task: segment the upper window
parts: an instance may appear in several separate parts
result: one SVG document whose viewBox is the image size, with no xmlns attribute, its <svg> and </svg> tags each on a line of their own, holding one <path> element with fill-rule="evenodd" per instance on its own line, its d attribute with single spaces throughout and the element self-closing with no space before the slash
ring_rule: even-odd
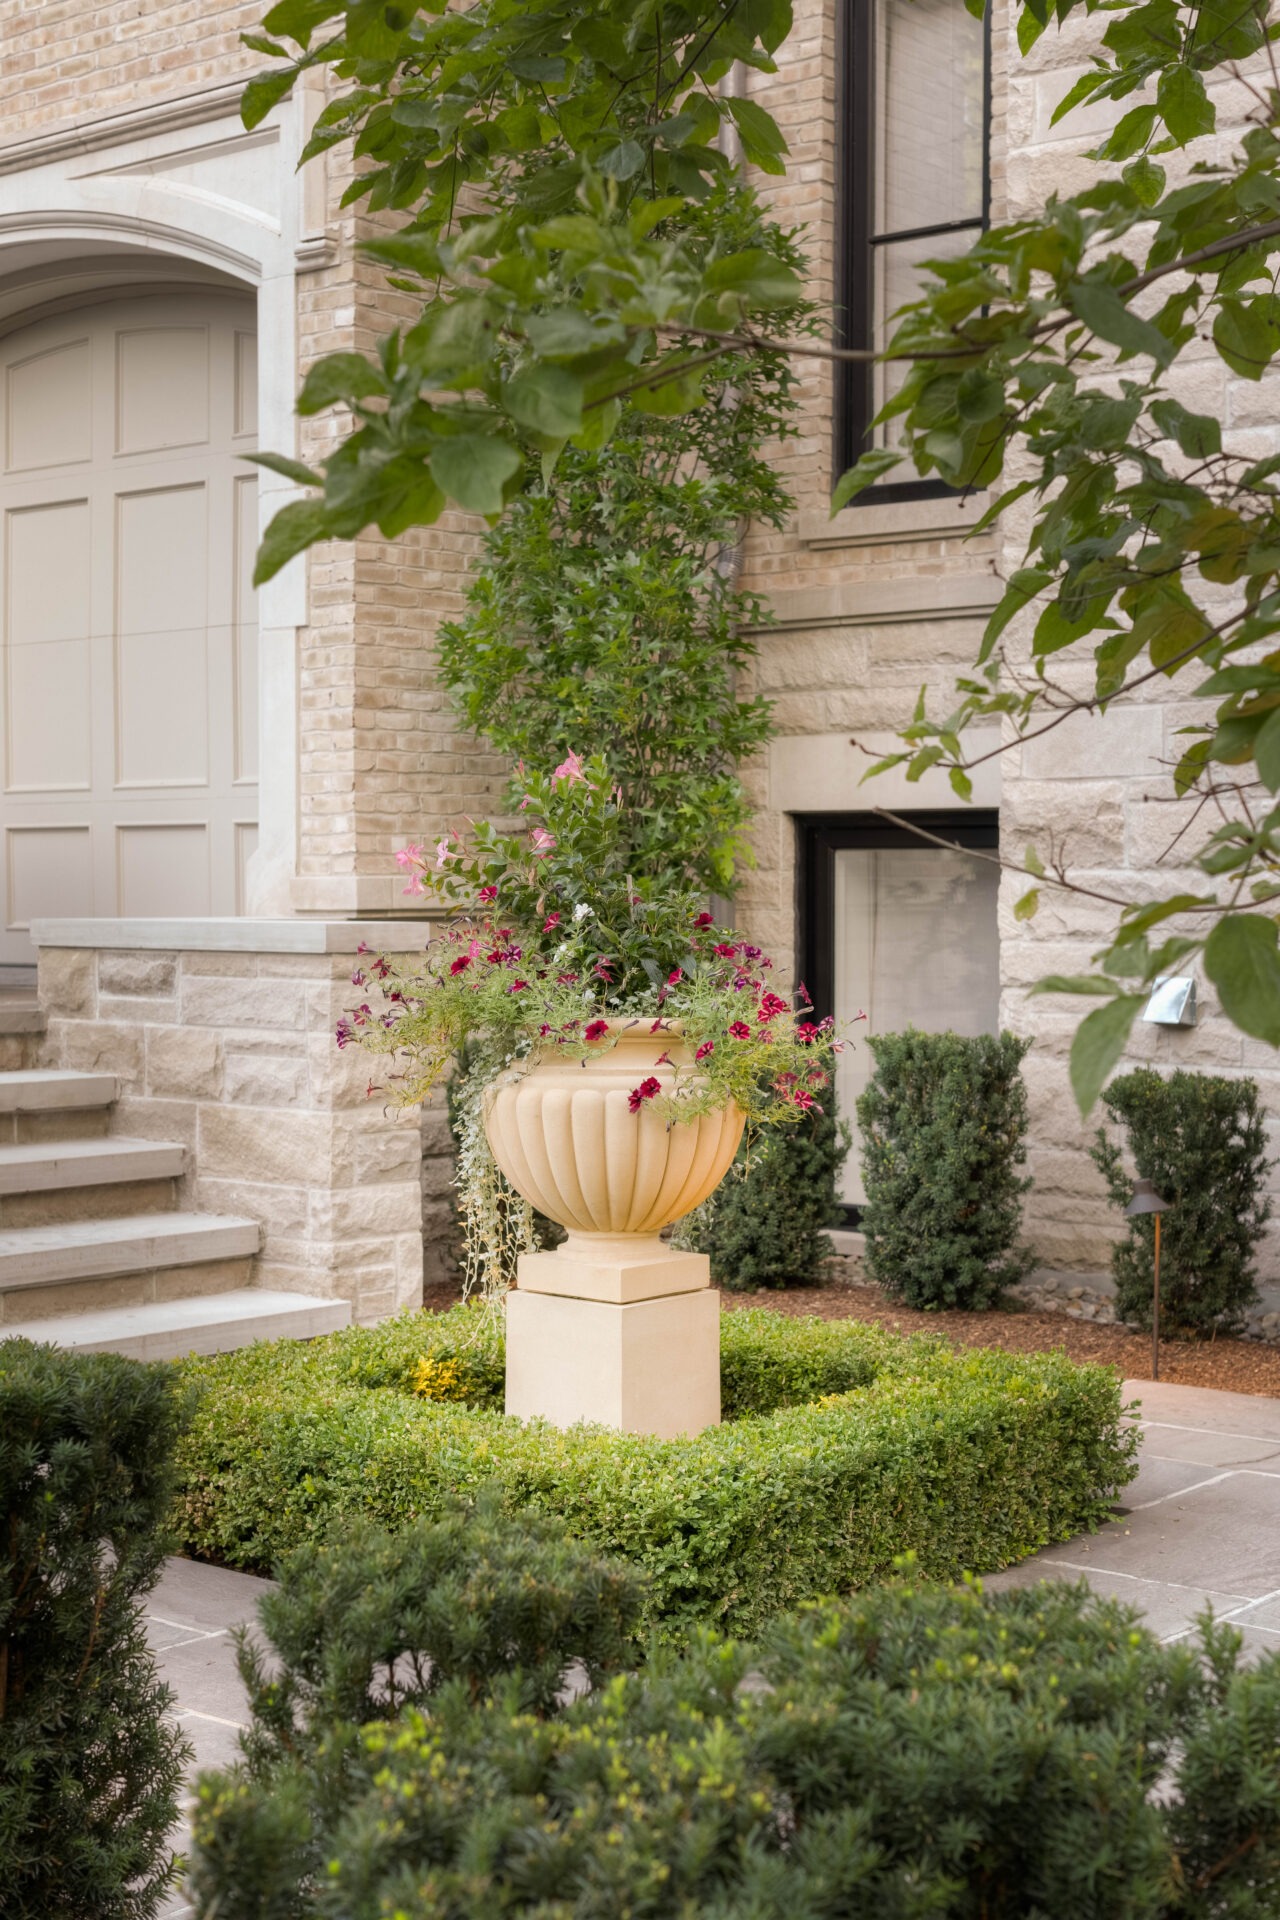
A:
<svg viewBox="0 0 1280 1920">
<path fill-rule="evenodd" d="M 988 40 L 985 25 L 969 13 L 961 0 L 847 0 L 844 341 L 852 347 L 882 346 L 891 329 L 890 315 L 916 295 L 922 262 L 964 252 L 986 222 L 988 199 Z M 837 434 L 838 474 L 870 446 L 893 445 L 897 422 L 873 428 L 871 422 L 905 377 L 905 364 L 846 365 Z M 939 490 L 939 483 L 915 480 L 872 489 L 876 499 Z"/>
</svg>

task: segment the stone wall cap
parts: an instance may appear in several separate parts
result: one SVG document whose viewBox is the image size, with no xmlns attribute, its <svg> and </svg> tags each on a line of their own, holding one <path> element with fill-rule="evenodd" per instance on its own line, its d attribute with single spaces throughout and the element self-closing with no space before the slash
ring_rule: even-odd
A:
<svg viewBox="0 0 1280 1920">
<path fill-rule="evenodd" d="M 36 919 L 30 925 L 30 938 L 39 948 L 91 948 L 103 950 L 143 950 L 315 954 L 352 954 L 363 944 L 380 951 L 416 951 L 429 944 L 435 924 L 427 919 L 343 920 L 300 917 L 271 918 L 113 918 L 97 917 Z"/>
</svg>

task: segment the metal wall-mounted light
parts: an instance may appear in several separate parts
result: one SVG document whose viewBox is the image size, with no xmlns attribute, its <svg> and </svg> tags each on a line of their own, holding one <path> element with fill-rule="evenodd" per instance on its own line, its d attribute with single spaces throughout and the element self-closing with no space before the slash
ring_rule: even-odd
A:
<svg viewBox="0 0 1280 1920">
<path fill-rule="evenodd" d="M 1196 982 L 1192 976 L 1158 976 L 1155 982 L 1142 1016 L 1143 1021 L 1166 1026 L 1193 1027 L 1197 1024 Z"/>
<path fill-rule="evenodd" d="M 1171 1204 L 1159 1194 L 1152 1181 L 1144 1178 L 1135 1183 L 1132 1199 L 1125 1210 L 1126 1217 L 1136 1217 L 1149 1214 L 1154 1215 L 1154 1259 L 1152 1333 L 1152 1378 L 1158 1382 L 1159 1344 L 1160 1272 L 1161 1231 L 1160 1216 Z"/>
</svg>

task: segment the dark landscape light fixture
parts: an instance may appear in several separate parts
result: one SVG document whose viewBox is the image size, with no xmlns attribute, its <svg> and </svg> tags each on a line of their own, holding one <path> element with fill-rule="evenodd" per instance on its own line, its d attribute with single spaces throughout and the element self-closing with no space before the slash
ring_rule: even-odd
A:
<svg viewBox="0 0 1280 1920">
<path fill-rule="evenodd" d="M 1152 1379 L 1158 1381 L 1159 1343 L 1161 1215 L 1172 1204 L 1161 1196 L 1150 1179 L 1139 1179 L 1135 1184 L 1132 1198 L 1124 1213 L 1129 1218 L 1150 1214 L 1154 1216 L 1154 1268 L 1152 1318 Z"/>
</svg>

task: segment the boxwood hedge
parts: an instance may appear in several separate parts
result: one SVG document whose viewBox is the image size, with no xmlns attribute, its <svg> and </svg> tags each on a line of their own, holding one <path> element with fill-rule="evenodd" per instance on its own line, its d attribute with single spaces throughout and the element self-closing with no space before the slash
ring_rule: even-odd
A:
<svg viewBox="0 0 1280 1920">
<path fill-rule="evenodd" d="M 628 1559 L 648 1572 L 648 1625 L 679 1641 L 699 1622 L 748 1635 L 775 1613 L 818 1595 L 851 1591 L 888 1572 L 899 1554 L 915 1553 L 922 1574 L 944 1578 L 999 1567 L 1101 1521 L 1134 1468 L 1135 1436 L 1122 1425 L 1119 1382 L 1108 1369 L 1075 1366 L 1060 1354 L 1009 1355 L 989 1350 L 953 1351 L 933 1337 L 905 1338 L 856 1323 L 790 1319 L 762 1310 L 725 1315 L 721 1340 L 725 1423 L 694 1438 L 666 1441 L 586 1427 L 563 1431 L 501 1414 L 501 1324 L 483 1309 L 462 1308 L 441 1316 L 407 1316 L 374 1329 L 354 1329 L 302 1346 L 284 1341 L 185 1365 L 205 1389 L 181 1451 L 180 1525 L 188 1551 L 238 1566 L 267 1570 L 291 1547 L 334 1534 L 348 1515 L 365 1514 L 390 1527 L 441 1512 L 453 1498 L 492 1484 L 505 1507 L 560 1514 L 574 1535 Z M 426 1399 L 412 1389 L 415 1379 L 448 1399 Z"/>
</svg>

